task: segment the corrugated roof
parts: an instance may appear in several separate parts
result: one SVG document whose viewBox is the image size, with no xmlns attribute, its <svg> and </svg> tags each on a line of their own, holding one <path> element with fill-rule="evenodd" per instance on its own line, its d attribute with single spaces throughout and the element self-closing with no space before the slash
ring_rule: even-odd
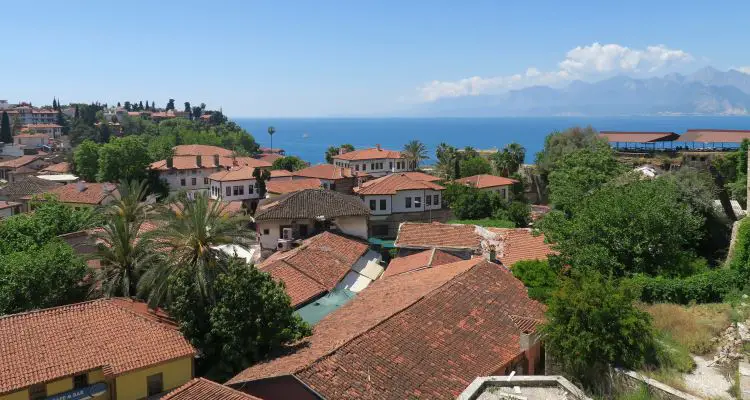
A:
<svg viewBox="0 0 750 400">
<path fill-rule="evenodd" d="M 174 326 L 163 322 L 163 316 L 147 311 L 145 304 L 126 299 L 101 299 L 87 302 L 0 317 L 0 394 L 15 391 L 31 385 L 52 380 L 103 367 L 114 376 L 182 357 L 192 357 L 196 352 Z"/>
<path fill-rule="evenodd" d="M 606 139 L 610 142 L 643 143 L 678 140 L 679 135 L 673 132 L 647 132 L 625 131 L 601 131 L 598 136 L 602 138 Z"/>
<path fill-rule="evenodd" d="M 692 142 L 715 143 L 740 143 L 745 139 L 750 139 L 750 130 L 732 130 L 710 129 L 688 129 L 686 133 L 680 136 L 677 142 Z"/>
</svg>

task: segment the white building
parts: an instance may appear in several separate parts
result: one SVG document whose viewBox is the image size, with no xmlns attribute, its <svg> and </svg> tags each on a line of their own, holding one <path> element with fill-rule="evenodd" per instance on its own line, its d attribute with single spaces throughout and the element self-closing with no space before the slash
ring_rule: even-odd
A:
<svg viewBox="0 0 750 400">
<path fill-rule="evenodd" d="M 13 138 L 15 145 L 28 147 L 35 148 L 39 148 L 45 146 L 49 146 L 50 142 L 50 136 L 44 133 L 40 134 L 29 134 L 25 133 L 16 135 Z"/>
<path fill-rule="evenodd" d="M 208 193 L 210 185 L 210 176 L 215 173 L 232 168 L 247 166 L 252 168 L 271 169 L 271 163 L 249 157 L 234 157 L 231 150 L 214 146 L 200 145 L 181 145 L 173 148 L 174 156 L 164 160 L 157 161 L 151 164 L 150 168 L 159 172 L 160 178 L 164 179 L 169 185 L 171 194 L 181 191 Z"/>
<path fill-rule="evenodd" d="M 261 245 L 263 249 L 287 249 L 304 239 L 324 231 L 338 231 L 347 235 L 366 239 L 368 234 L 368 218 L 370 213 L 358 197 L 322 189 L 308 189 L 294 192 L 271 198 L 260 200 L 254 216 Z"/>
<path fill-rule="evenodd" d="M 365 149 L 348 152 L 343 152 L 333 157 L 333 164 L 338 167 L 349 168 L 355 173 L 365 173 L 375 177 L 383 176 L 391 173 L 409 171 L 413 170 L 408 163 L 400 151 L 384 150 L 378 145 L 374 148 Z"/>
<path fill-rule="evenodd" d="M 399 213 L 420 213 L 442 209 L 442 192 L 445 188 L 433 182 L 412 179 L 406 174 L 400 174 L 396 173 L 373 180 L 365 182 L 354 190 L 360 197 L 373 216 L 388 215 Z"/>
<path fill-rule="evenodd" d="M 216 172 L 209 176 L 209 181 L 210 189 L 209 191 L 211 199 L 229 201 L 239 201 L 259 199 L 258 186 L 256 180 L 253 176 L 255 168 L 244 166 Z"/>
<path fill-rule="evenodd" d="M 49 109 L 37 109 L 30 106 L 19 106 L 6 111 L 12 123 L 15 118 L 18 118 L 21 124 L 25 125 L 44 124 L 55 124 L 57 121 L 57 111 Z"/>
<path fill-rule="evenodd" d="M 62 126 L 54 123 L 43 123 L 39 124 L 28 124 L 24 126 L 24 130 L 27 130 L 37 134 L 43 134 L 48 136 L 48 138 L 53 139 L 60 138 L 62 135 Z"/>
<path fill-rule="evenodd" d="M 519 181 L 509 178 L 485 174 L 480 174 L 459 179 L 454 182 L 456 183 L 476 188 L 482 191 L 490 191 L 497 192 L 501 197 L 507 201 L 511 201 L 512 190 L 512 186 Z"/>
</svg>

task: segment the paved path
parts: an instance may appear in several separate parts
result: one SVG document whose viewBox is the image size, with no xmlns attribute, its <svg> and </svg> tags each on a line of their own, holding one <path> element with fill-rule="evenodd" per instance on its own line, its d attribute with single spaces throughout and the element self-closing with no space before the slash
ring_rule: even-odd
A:
<svg viewBox="0 0 750 400">
<path fill-rule="evenodd" d="M 693 357 L 696 364 L 696 368 L 692 373 L 684 375 L 684 380 L 687 387 L 693 392 L 697 394 L 702 394 L 704 398 L 719 399 L 733 399 L 728 392 L 731 386 L 731 383 L 725 376 L 720 368 L 710 366 L 712 359 L 698 356 Z"/>
</svg>

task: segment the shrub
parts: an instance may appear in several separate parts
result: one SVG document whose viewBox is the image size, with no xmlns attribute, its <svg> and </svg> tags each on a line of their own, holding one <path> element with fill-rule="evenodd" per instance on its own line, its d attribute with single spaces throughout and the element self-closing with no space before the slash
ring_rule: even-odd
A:
<svg viewBox="0 0 750 400">
<path fill-rule="evenodd" d="M 534 299 L 546 303 L 552 295 L 554 291 L 559 285 L 557 273 L 553 269 L 546 260 L 524 260 L 516 263 L 512 266 L 511 270 L 514 276 L 523 282 L 528 289 L 529 296 Z"/>
<path fill-rule="evenodd" d="M 750 268 L 748 268 L 748 262 L 750 259 L 750 219 L 746 218 L 741 220 L 737 232 L 736 240 L 732 254 L 730 254 L 729 267 L 738 272 L 743 282 L 747 282 L 750 274 Z"/>
<path fill-rule="evenodd" d="M 739 275 L 737 271 L 729 269 L 719 269 L 683 278 L 650 277 L 641 275 L 631 278 L 630 282 L 636 286 L 641 294 L 641 300 L 648 303 L 667 302 L 682 304 L 687 304 L 691 302 L 702 303 L 721 302 L 725 296 L 734 290 L 739 283 Z"/>
</svg>

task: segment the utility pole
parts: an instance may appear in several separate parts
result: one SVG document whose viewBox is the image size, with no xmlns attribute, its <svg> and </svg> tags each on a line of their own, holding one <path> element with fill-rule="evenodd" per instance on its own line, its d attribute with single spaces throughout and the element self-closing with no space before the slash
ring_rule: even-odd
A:
<svg viewBox="0 0 750 400">
<path fill-rule="evenodd" d="M 269 126 L 268 129 L 268 133 L 270 136 L 270 150 L 272 154 L 273 152 L 273 141 L 272 143 L 273 136 L 276 130 L 275 129 L 273 126 Z"/>
</svg>

